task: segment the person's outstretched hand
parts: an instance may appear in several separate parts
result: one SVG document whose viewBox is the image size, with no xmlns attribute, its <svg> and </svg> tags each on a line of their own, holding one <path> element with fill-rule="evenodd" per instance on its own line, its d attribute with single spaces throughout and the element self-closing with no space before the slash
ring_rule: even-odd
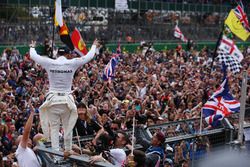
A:
<svg viewBox="0 0 250 167">
<path fill-rule="evenodd" d="M 32 40 L 29 46 L 32 48 L 35 48 L 36 46 L 36 41 L 34 41 Z"/>
<path fill-rule="evenodd" d="M 31 97 L 28 102 L 28 104 L 30 108 L 31 113 L 33 113 L 34 115 L 35 110 L 31 101 Z"/>
<path fill-rule="evenodd" d="M 95 44 L 98 49 L 100 47 L 100 43 L 99 40 L 95 39 L 95 42 L 94 40 L 93 44 L 94 46 Z"/>
</svg>

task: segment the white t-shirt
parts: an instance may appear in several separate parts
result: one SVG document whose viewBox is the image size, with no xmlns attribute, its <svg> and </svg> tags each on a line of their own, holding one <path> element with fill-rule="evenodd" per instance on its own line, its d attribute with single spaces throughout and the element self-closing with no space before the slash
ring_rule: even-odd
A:
<svg viewBox="0 0 250 167">
<path fill-rule="evenodd" d="M 126 159 L 126 154 L 124 150 L 122 149 L 111 149 L 110 152 L 112 161 L 113 161 L 115 166 L 124 166 Z"/>
<path fill-rule="evenodd" d="M 75 71 L 81 66 L 87 63 L 94 57 L 96 48 L 96 45 L 92 45 L 91 49 L 86 55 L 79 58 L 67 59 L 66 57 L 62 56 L 61 56 L 54 60 L 47 57 L 39 56 L 34 48 L 30 48 L 30 58 L 40 65 L 45 69 L 48 74 L 49 84 L 49 91 L 60 92 L 67 92 L 67 93 L 71 92 L 72 82 L 74 75 Z"/>
<path fill-rule="evenodd" d="M 33 151 L 33 150 L 28 147 L 26 148 L 22 148 L 20 144 L 19 145 L 15 153 L 18 163 L 19 167 L 41 167 L 41 166 L 38 161 L 37 157 Z"/>
</svg>

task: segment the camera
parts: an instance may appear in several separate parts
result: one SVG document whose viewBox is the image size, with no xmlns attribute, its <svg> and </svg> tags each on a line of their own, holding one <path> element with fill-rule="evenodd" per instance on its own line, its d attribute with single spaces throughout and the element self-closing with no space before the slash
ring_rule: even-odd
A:
<svg viewBox="0 0 250 167">
<path fill-rule="evenodd" d="M 105 151 L 108 151 L 114 140 L 114 136 L 108 135 L 110 134 L 102 133 L 104 134 L 100 135 L 96 142 L 95 149 L 95 153 L 98 154 L 99 154 Z"/>
</svg>

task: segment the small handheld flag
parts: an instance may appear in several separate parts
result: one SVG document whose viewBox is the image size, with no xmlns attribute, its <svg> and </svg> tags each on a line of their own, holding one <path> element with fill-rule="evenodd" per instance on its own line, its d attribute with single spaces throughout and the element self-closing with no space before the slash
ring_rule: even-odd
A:
<svg viewBox="0 0 250 167">
<path fill-rule="evenodd" d="M 189 41 L 187 39 L 181 31 L 179 27 L 177 26 L 179 25 L 176 25 L 174 31 L 174 35 L 175 37 L 180 39 L 184 42 L 185 42 Z"/>
<path fill-rule="evenodd" d="M 119 57 L 121 53 L 121 49 L 120 42 L 118 42 L 118 47 L 117 45 L 116 53 L 113 54 L 111 59 L 107 65 L 105 66 L 103 74 L 103 80 L 105 81 L 109 81 L 110 83 L 112 79 L 113 80 L 115 76 L 115 70 L 116 66 L 118 63 L 118 57 Z"/>
<path fill-rule="evenodd" d="M 109 62 L 104 69 L 103 76 L 103 80 L 106 81 L 110 81 L 114 79 L 115 75 L 115 68 L 118 62 L 117 57 L 113 56 Z"/>
</svg>

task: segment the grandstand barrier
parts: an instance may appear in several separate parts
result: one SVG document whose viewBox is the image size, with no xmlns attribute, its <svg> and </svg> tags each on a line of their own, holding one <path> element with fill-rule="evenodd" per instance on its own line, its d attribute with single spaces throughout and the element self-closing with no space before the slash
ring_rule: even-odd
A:
<svg viewBox="0 0 250 167">
<path fill-rule="evenodd" d="M 181 44 L 184 50 L 185 48 L 186 50 L 186 44 L 181 42 L 176 42 L 176 41 L 174 42 L 158 43 L 154 43 L 153 46 L 154 49 L 158 51 L 162 51 L 171 49 L 175 49 L 177 45 Z M 140 44 L 141 43 L 122 43 L 121 46 L 123 52 L 133 53 L 139 50 Z M 0 46 L 0 53 L 3 53 L 4 49 L 9 48 L 11 49 L 15 47 L 16 48 L 19 50 L 22 55 L 26 54 L 29 50 L 29 49 L 28 45 L 13 45 L 15 46 L 9 45 L 4 45 Z M 210 49 L 214 49 L 216 44 L 216 42 L 198 42 L 194 45 L 197 50 L 201 50 L 202 48 L 207 47 Z M 240 50 L 242 50 L 246 47 L 250 46 L 250 42 L 237 42 L 237 46 L 238 46 Z M 108 50 L 112 52 L 116 50 L 117 44 L 111 43 L 113 44 L 106 44 L 107 51 Z M 39 54 L 42 54 L 43 52 L 44 47 L 42 46 L 37 46 L 37 50 Z M 90 44 L 87 44 L 88 48 L 90 48 Z"/>
<path fill-rule="evenodd" d="M 170 122 L 157 125 L 154 125 L 147 127 L 140 126 L 136 128 L 136 136 L 139 135 L 145 139 L 150 140 L 154 134 L 156 132 L 160 130 L 166 134 L 165 143 L 165 147 L 167 150 L 167 145 L 173 148 L 183 142 L 189 145 L 186 150 L 190 155 L 190 163 L 192 163 L 192 167 L 198 165 L 199 161 L 206 157 L 208 149 L 212 152 L 227 146 L 230 146 L 230 143 L 233 143 L 234 138 L 229 137 L 238 129 L 234 129 L 226 117 L 222 122 L 220 126 L 214 129 L 206 130 L 204 129 L 199 133 L 194 132 L 192 127 L 194 122 L 200 121 L 200 118 L 193 118 L 193 119 Z M 53 160 L 50 155 L 63 156 L 62 152 L 55 151 L 51 149 L 51 142 L 43 143 L 38 147 L 38 152 L 44 163 L 48 166 L 59 166 L 57 167 L 65 166 L 63 167 L 71 166 L 75 164 L 79 166 L 89 166 L 89 156 L 84 154 L 80 156 L 71 156 L 66 160 L 61 160 L 59 165 L 54 164 Z M 178 124 L 179 126 L 186 125 L 189 127 L 186 131 L 180 131 L 176 134 L 177 136 L 169 136 L 167 131 L 171 126 L 177 128 Z M 73 142 L 76 144 L 80 142 L 83 147 L 86 143 L 92 140 L 94 136 L 90 135 L 91 136 L 85 136 L 80 138 L 79 141 L 73 138 Z M 96 166 L 110 166 L 109 162 L 101 162 L 96 164 Z M 138 142 L 135 146 L 135 149 L 140 150 L 144 149 Z M 174 158 L 174 152 L 166 153 L 170 158 Z M 209 142 L 209 148 L 204 147 L 204 142 L 205 140 Z M 130 137 L 132 134 L 132 130 L 127 130 L 126 132 Z M 205 124 L 204 120 L 202 124 Z"/>
<path fill-rule="evenodd" d="M 90 164 L 90 156 L 86 155 L 77 156 L 75 155 L 70 155 L 68 159 L 66 160 L 61 160 L 61 162 L 59 163 L 54 163 L 52 158 L 48 155 L 52 155 L 61 157 L 65 156 L 63 154 L 63 152 L 52 150 L 51 148 L 47 148 L 43 145 L 42 144 L 39 146 L 37 146 L 38 154 L 41 158 L 42 156 L 43 162 L 47 165 L 45 166 L 53 167 L 57 166 L 58 167 L 70 167 L 72 163 L 72 166 L 76 165 L 80 167 L 81 166 L 89 166 Z M 96 162 L 95 165 L 97 167 L 114 167 L 114 165 L 113 165 L 107 161 L 105 162 Z"/>
<path fill-rule="evenodd" d="M 220 13 L 227 12 L 231 9 L 231 5 L 229 4 L 220 5 L 210 4 L 198 3 L 194 4 L 190 3 L 184 4 L 184 3 L 162 2 L 156 1 L 134 0 L 128 0 L 128 9 L 135 10 L 142 10 L 140 11 L 149 10 L 155 10 L 176 11 L 180 11 L 201 12 L 216 12 Z M 114 9 L 115 7 L 115 0 L 66 0 L 63 2 L 63 6 L 73 6 L 90 7 L 107 8 Z M 1 2 L 4 4 L 22 6 L 54 6 L 54 0 L 9 0 L 5 2 Z"/>
</svg>

